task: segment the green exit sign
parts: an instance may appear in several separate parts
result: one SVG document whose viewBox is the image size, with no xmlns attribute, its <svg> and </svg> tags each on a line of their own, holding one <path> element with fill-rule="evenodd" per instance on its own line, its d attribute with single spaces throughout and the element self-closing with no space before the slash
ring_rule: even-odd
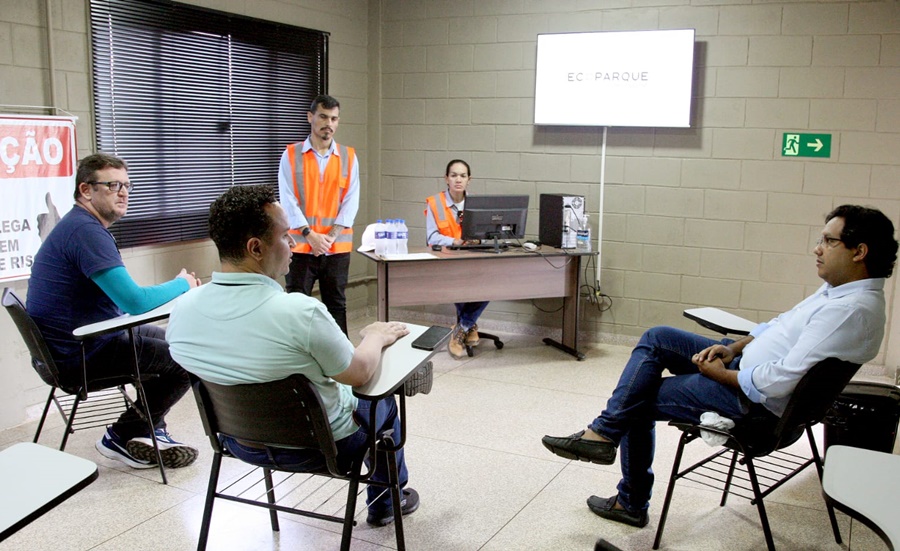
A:
<svg viewBox="0 0 900 551">
<path fill-rule="evenodd" d="M 831 134 L 786 133 L 784 133 L 782 144 L 782 156 L 786 157 L 790 156 L 801 157 L 822 157 L 826 158 L 830 157 L 831 147 Z"/>
</svg>

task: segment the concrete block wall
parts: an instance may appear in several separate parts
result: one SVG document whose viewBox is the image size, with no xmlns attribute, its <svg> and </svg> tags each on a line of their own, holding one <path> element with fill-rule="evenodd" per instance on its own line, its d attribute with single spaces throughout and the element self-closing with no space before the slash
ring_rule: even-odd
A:
<svg viewBox="0 0 900 551">
<path fill-rule="evenodd" d="M 603 218 L 602 291 L 614 299 L 612 308 L 602 313 L 585 306 L 582 327 L 589 337 L 636 336 L 647 327 L 662 323 L 693 327 L 679 316 L 685 306 L 716 305 L 753 319 L 764 319 L 796 302 L 818 286 L 810 252 L 826 211 L 848 201 L 873 204 L 900 221 L 900 95 L 900 10 L 896 1 L 869 1 L 631 0 L 356 0 L 306 1 L 185 0 L 196 5 L 330 32 L 330 92 L 342 101 L 342 122 L 336 138 L 359 149 L 364 187 L 356 233 L 378 216 L 404 217 L 412 223 L 412 242 L 424 243 L 423 198 L 443 188 L 442 172 L 448 159 L 461 156 L 472 164 L 474 193 L 528 193 L 536 206 L 539 193 L 585 194 L 597 236 L 602 130 L 594 128 L 535 127 L 532 123 L 536 34 L 550 32 L 695 28 L 697 32 L 693 125 L 690 129 L 609 129 L 605 177 L 607 182 Z M 79 155 L 94 151 L 86 0 L 0 0 L 0 105 L 54 105 L 77 115 Z M 44 394 L 10 321 L 0 316 L 0 368 L 6 376 L 0 394 L 0 429 L 17 424 Z M 123 250 L 127 266 L 142 284 L 164 281 L 184 264 L 205 278 L 218 264 L 208 241 Z M 543 330 L 558 324 L 558 300 L 494 303 L 484 318 Z M 827 132 L 834 136 L 831 159 L 783 159 L 778 152 L 784 131 Z M 900 351 L 891 307 L 889 337 L 877 361 L 896 368 Z M 371 284 L 348 289 L 349 308 L 356 312 L 375 303 Z M 374 274 L 373 267 L 354 255 L 350 278 L 361 280 Z M 54 94 L 50 93 L 48 37 L 53 37 Z M 537 235 L 537 209 L 531 215 L 527 233 Z M 430 310 L 446 317 L 453 310 L 445 306 Z M 52 33 L 47 30 L 47 5 L 52 11 Z M 27 281 L 12 284 L 24 296 Z"/>
<path fill-rule="evenodd" d="M 459 156 L 472 164 L 474 193 L 527 193 L 536 208 L 540 192 L 584 194 L 596 234 L 599 214 L 601 128 L 533 126 L 534 71 L 537 33 L 695 28 L 696 38 L 692 125 L 689 129 L 612 128 L 608 130 L 600 289 L 612 298 L 612 308 L 602 313 L 586 305 L 581 326 L 588 337 L 635 336 L 660 323 L 696 329 L 680 316 L 684 307 L 719 306 L 754 320 L 764 320 L 792 306 L 820 285 L 811 251 L 828 211 L 849 201 L 878 207 L 900 224 L 900 3 L 893 1 L 775 1 L 643 0 L 597 1 L 384 0 L 381 4 L 382 151 L 380 214 L 412 214 L 411 242 L 424 243 L 423 199 L 445 187 L 442 178 L 446 162 Z M 782 134 L 795 131 L 832 134 L 832 157 L 823 159 L 781 157 Z M 531 304 L 492 303 L 483 321 L 554 325 L 558 321 Z M 890 333 L 876 363 L 897 364 L 892 278 L 888 283 Z M 531 209 L 527 233 L 536 237 L 538 211 Z M 445 306 L 421 310 L 446 314 Z"/>
</svg>

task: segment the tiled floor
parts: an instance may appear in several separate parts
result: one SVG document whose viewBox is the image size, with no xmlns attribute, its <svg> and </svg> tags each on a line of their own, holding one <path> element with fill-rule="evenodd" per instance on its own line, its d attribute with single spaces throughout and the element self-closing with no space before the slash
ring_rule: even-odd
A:
<svg viewBox="0 0 900 551">
<path fill-rule="evenodd" d="M 580 429 L 602 409 L 631 349 L 612 345 L 585 346 L 587 361 L 579 362 L 529 336 L 503 334 L 506 346 L 500 351 L 485 343 L 472 358 L 457 362 L 443 352 L 436 355 L 433 391 L 407 400 L 410 434 L 406 445 L 411 485 L 421 494 L 421 509 L 405 518 L 407 547 L 412 550 L 589 550 L 600 536 L 626 550 L 651 549 L 665 486 L 677 441 L 677 431 L 663 424 L 657 430 L 656 485 L 649 526 L 640 530 L 598 518 L 584 504 L 589 494 L 612 495 L 619 478 L 617 465 L 602 466 L 566 461 L 547 452 L 539 442 L 543 434 L 565 435 Z M 169 426 L 177 438 L 201 448 L 201 458 L 191 467 L 169 471 L 169 485 L 160 484 L 157 470 L 136 471 L 101 456 L 93 448 L 101 429 L 78 432 L 70 438 L 67 451 L 99 463 L 100 475 L 96 482 L 0 545 L 3 550 L 151 550 L 192 549 L 196 546 L 211 455 L 192 396 L 187 395 L 168 416 Z M 726 507 L 718 507 L 718 496 L 711 490 L 678 485 L 661 549 L 686 550 L 757 550 L 765 547 L 756 509 L 743 499 L 732 498 Z M 844 545 L 834 544 L 815 471 L 809 469 L 765 501 L 777 547 L 788 550 L 879 550 L 887 548 L 870 530 L 838 512 Z M 341 526 L 281 514 L 281 533 L 272 533 L 266 511 L 219 501 L 214 509 L 210 550 L 338 549 Z M 393 528 L 368 528 L 361 506 L 352 550 L 394 549 Z M 31 439 L 35 423 L 0 432 L 0 448 Z M 233 479 L 247 470 L 241 463 L 226 459 L 222 479 Z M 52 446 L 62 436 L 58 417 L 40 440 Z M 367 320 L 354 321 L 355 331 Z"/>
</svg>

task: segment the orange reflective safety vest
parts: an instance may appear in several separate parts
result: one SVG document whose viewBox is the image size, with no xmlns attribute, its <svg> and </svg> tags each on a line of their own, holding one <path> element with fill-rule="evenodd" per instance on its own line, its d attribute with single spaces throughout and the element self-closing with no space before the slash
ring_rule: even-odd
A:
<svg viewBox="0 0 900 551">
<path fill-rule="evenodd" d="M 338 214 L 340 205 L 349 190 L 351 169 L 356 159 L 354 148 L 335 144 L 338 155 L 330 155 L 323 175 L 319 178 L 319 167 L 315 152 L 311 149 L 302 154 L 298 163 L 297 152 L 303 147 L 302 142 L 286 146 L 293 177 L 294 191 L 300 209 L 304 214 L 311 230 L 324 235 L 330 231 Z M 352 251 L 353 227 L 346 227 L 336 238 L 328 253 L 348 253 Z M 299 229 L 291 229 L 290 232 L 296 243 L 292 250 L 299 253 L 311 253 L 311 247 Z"/>
<path fill-rule="evenodd" d="M 439 233 L 445 236 L 460 239 L 462 235 L 462 230 L 460 225 L 457 221 L 457 217 L 453 210 L 451 210 L 446 201 L 446 194 L 443 192 L 426 199 L 427 206 L 430 208 L 436 222 Z M 425 212 L 427 217 L 427 209 Z"/>
</svg>

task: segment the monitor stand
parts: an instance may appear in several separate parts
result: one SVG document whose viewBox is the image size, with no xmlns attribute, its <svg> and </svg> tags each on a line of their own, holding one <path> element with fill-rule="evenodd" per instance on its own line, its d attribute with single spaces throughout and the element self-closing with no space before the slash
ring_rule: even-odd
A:
<svg viewBox="0 0 900 551">
<path fill-rule="evenodd" d="M 496 233 L 493 237 L 493 248 L 487 249 L 484 252 L 499 254 L 507 251 L 509 247 L 506 243 L 499 243 Z"/>
</svg>

